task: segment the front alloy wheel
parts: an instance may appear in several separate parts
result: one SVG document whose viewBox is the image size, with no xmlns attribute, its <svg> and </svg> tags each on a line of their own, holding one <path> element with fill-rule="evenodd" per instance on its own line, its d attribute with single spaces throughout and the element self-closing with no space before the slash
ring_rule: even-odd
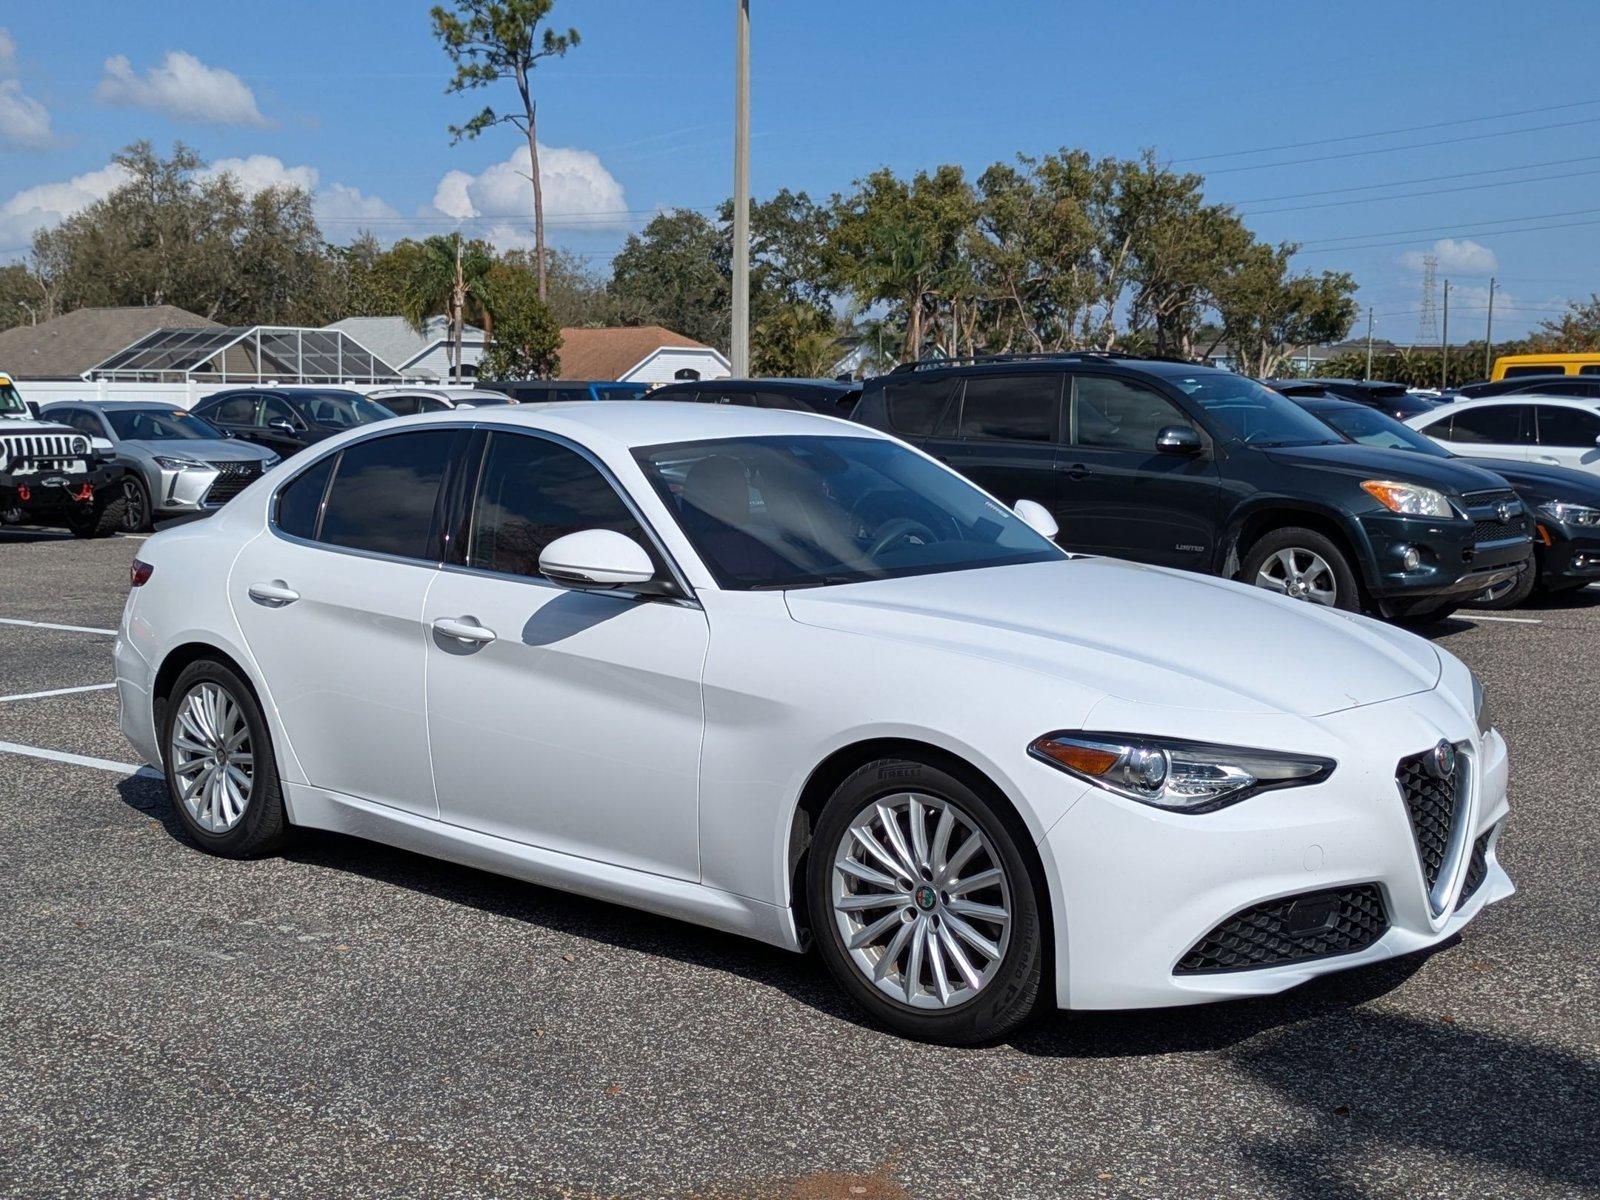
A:
<svg viewBox="0 0 1600 1200">
<path fill-rule="evenodd" d="M 935 796 L 908 792 L 880 799 L 858 815 L 835 853 L 832 902 L 836 925 L 857 969 L 888 996 L 917 1008 L 946 1009 L 968 1002 L 990 983 L 1003 960 L 1010 939 L 1011 891 L 1000 857 L 976 824 L 955 806 Z"/>
<path fill-rule="evenodd" d="M 1255 580 L 1256 585 L 1291 597 L 1327 606 L 1336 606 L 1338 592 L 1337 582 L 1330 564 L 1314 551 L 1301 547 L 1288 547 L 1274 553 L 1258 568 Z"/>
</svg>

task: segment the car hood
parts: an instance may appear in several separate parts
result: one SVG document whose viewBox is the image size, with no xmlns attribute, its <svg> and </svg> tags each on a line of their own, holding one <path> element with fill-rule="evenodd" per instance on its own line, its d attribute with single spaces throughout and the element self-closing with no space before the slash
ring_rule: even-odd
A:
<svg viewBox="0 0 1600 1200">
<path fill-rule="evenodd" d="M 1109 559 L 1088 557 L 1054 562 L 943 573 L 786 592 L 790 615 L 802 624 L 936 648 L 1045 673 L 1136 703 L 1242 712 L 1318 715 L 1425 691 L 1436 686 L 1443 668 L 1430 642 L 1375 621 L 1218 579 Z"/>
<path fill-rule="evenodd" d="M 1556 499 L 1600 507 L 1600 479 L 1587 472 L 1554 465 L 1515 460 L 1481 459 L 1475 457 L 1472 462 L 1502 476 L 1520 493 L 1526 492 L 1542 501 Z"/>
<path fill-rule="evenodd" d="M 153 456 L 188 458 L 209 462 L 262 462 L 272 454 L 263 448 L 238 439 L 208 439 L 171 439 L 155 440 L 127 439 L 118 444 L 119 451 L 148 457 Z"/>
<path fill-rule="evenodd" d="M 1435 458 L 1412 450 L 1389 449 L 1345 443 L 1335 445 L 1276 448 L 1265 451 L 1273 461 L 1287 466 L 1307 466 L 1325 470 L 1333 470 L 1364 479 L 1382 479 L 1412 483 L 1462 493 L 1489 490 L 1503 490 L 1507 483 L 1496 474 L 1458 459 Z"/>
</svg>

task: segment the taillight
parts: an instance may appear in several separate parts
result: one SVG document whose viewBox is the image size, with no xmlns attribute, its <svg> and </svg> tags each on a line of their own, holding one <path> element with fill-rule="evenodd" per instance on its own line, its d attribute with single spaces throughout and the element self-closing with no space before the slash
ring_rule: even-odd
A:
<svg viewBox="0 0 1600 1200">
<path fill-rule="evenodd" d="M 140 587 L 150 579 L 154 569 L 152 564 L 136 559 L 130 565 L 130 587 L 135 588 Z"/>
</svg>

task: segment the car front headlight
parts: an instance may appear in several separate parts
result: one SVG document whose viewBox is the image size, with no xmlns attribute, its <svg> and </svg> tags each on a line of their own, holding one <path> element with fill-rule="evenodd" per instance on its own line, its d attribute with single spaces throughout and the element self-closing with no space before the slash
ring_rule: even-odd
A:
<svg viewBox="0 0 1600 1200">
<path fill-rule="evenodd" d="M 1166 810 L 1191 813 L 1210 812 L 1264 791 L 1315 784 L 1329 778 L 1337 764 L 1332 760 L 1321 757 L 1173 739 L 1088 731 L 1060 731 L 1037 738 L 1029 747 L 1029 754 L 1074 776 L 1120 796 Z"/>
<path fill-rule="evenodd" d="M 1551 501 L 1538 506 L 1538 512 L 1543 515 L 1563 524 L 1579 526 L 1600 526 L 1600 508 L 1562 501 Z"/>
<path fill-rule="evenodd" d="M 196 460 L 182 457 L 168 456 L 155 456 L 154 462 L 164 469 L 181 471 L 186 470 L 211 470 L 209 464 Z"/>
<path fill-rule="evenodd" d="M 1480 736 L 1486 735 L 1493 729 L 1493 721 L 1487 704 L 1485 691 L 1479 678 L 1474 671 L 1470 673 L 1474 718 Z"/>
<path fill-rule="evenodd" d="M 1442 492 L 1429 488 L 1401 482 L 1381 480 L 1369 480 L 1361 483 L 1361 488 L 1391 511 L 1405 515 L 1416 515 L 1452 519 L 1457 515 L 1447 496 Z"/>
</svg>

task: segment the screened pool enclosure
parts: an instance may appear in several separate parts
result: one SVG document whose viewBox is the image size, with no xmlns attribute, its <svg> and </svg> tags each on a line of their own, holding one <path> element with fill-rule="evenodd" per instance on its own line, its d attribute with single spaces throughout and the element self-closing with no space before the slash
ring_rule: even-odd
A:
<svg viewBox="0 0 1600 1200">
<path fill-rule="evenodd" d="M 164 329 L 153 332 L 86 372 L 84 379 L 117 382 L 231 384 L 370 384 L 405 381 L 401 374 L 350 336 L 339 330 L 287 327 L 255 327 Z"/>
</svg>

